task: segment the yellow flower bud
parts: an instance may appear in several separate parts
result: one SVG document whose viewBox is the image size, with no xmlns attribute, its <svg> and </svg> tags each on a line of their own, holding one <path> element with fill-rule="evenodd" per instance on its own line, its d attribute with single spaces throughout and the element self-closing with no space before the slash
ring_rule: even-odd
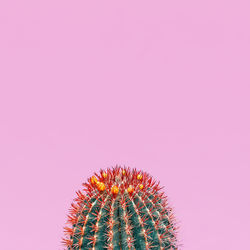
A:
<svg viewBox="0 0 250 250">
<path fill-rule="evenodd" d="M 129 194 L 130 193 L 131 194 L 134 190 L 132 185 L 130 185 L 127 190 Z"/>
<path fill-rule="evenodd" d="M 96 186 L 97 184 L 97 189 L 100 191 L 104 191 L 105 189 L 105 184 L 102 182 L 97 182 Z"/>
<path fill-rule="evenodd" d="M 119 190 L 120 189 L 116 186 L 112 186 L 111 191 L 113 194 L 118 194 Z"/>
<path fill-rule="evenodd" d="M 92 176 L 90 181 L 92 182 L 90 183 L 94 185 L 95 183 L 96 185 L 97 179 L 95 176 Z"/>
<path fill-rule="evenodd" d="M 138 174 L 137 177 L 138 180 L 142 180 L 142 175 L 140 174 Z"/>
</svg>

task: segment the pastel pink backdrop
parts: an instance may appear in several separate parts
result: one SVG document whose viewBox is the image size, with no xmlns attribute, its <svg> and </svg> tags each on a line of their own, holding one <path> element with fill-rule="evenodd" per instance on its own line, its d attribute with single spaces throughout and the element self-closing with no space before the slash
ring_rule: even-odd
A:
<svg viewBox="0 0 250 250">
<path fill-rule="evenodd" d="M 118 164 L 134 167 L 148 171 L 163 184 L 181 226 L 180 238 L 185 250 L 238 249 L 250 249 L 249 233 L 250 215 L 249 181 L 250 167 L 250 121 L 249 117 L 250 91 L 249 1 L 200 0 L 128 1 L 67 1 L 63 0 L 21 1 L 0 1 L 0 110 L 0 158 L 1 174 L 0 187 L 1 193 L 0 234 L 1 250 L 49 250 L 62 249 L 61 238 L 68 208 L 82 182 L 96 170 Z"/>
</svg>

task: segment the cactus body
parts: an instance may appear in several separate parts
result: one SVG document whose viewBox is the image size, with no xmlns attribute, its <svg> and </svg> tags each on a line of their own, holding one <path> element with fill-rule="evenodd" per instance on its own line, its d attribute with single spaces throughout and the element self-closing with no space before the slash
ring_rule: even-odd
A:
<svg viewBox="0 0 250 250">
<path fill-rule="evenodd" d="M 91 249 L 100 250 L 105 249 L 109 250 L 156 249 L 170 249 L 174 250 L 177 249 L 176 229 L 176 225 L 172 209 L 168 206 L 167 199 L 158 183 L 148 174 L 144 172 L 129 168 L 116 166 L 111 169 L 103 170 L 89 178 L 87 182 L 83 184 L 84 190 L 76 192 L 77 197 L 72 204 L 68 218 L 69 227 L 65 227 L 66 238 L 62 240 L 67 249 Z"/>
</svg>

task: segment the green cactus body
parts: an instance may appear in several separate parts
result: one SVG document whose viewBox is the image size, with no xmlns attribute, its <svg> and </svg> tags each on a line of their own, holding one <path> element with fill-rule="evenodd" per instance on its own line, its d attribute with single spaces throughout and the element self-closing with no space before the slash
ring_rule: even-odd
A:
<svg viewBox="0 0 250 250">
<path fill-rule="evenodd" d="M 83 183 L 84 189 L 77 192 L 77 197 L 72 204 L 68 218 L 69 227 L 65 227 L 66 238 L 62 240 L 67 249 L 86 249 L 99 250 L 104 249 L 111 250 L 154 249 L 178 249 L 176 235 L 176 223 L 172 210 L 168 205 L 167 198 L 161 190 L 158 183 L 148 174 L 144 172 L 129 168 L 117 166 L 111 169 L 101 170 L 99 174 L 95 173 L 86 183 Z"/>
</svg>

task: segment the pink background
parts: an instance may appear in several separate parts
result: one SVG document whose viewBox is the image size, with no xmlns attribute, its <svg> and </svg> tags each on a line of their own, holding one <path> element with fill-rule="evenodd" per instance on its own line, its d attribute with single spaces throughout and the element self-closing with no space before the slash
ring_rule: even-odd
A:
<svg viewBox="0 0 250 250">
<path fill-rule="evenodd" d="M 52 250 L 63 249 L 60 242 L 69 206 L 81 184 L 96 170 L 118 164 L 134 167 L 148 171 L 163 184 L 181 226 L 180 238 L 185 250 L 205 250 L 218 249 L 223 250 L 250 249 L 249 233 L 250 215 L 249 181 L 250 169 L 250 120 L 249 116 L 250 100 L 250 31 L 249 0 L 230 1 L 218 0 L 202 1 L 198 0 L 130 1 L 65 1 L 1 0 L 0 5 L 0 162 L 1 169 L 0 184 L 1 195 L 0 238 L 1 250 Z"/>
</svg>

